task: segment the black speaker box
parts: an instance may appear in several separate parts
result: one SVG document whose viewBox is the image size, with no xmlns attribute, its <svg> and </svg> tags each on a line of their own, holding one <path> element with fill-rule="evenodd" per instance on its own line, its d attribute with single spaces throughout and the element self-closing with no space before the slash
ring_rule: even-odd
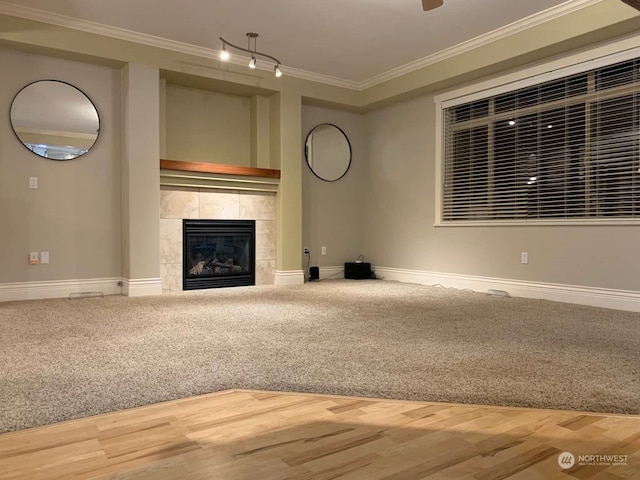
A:
<svg viewBox="0 0 640 480">
<path fill-rule="evenodd" d="M 309 269 L 309 280 L 319 280 L 319 267 L 315 266 L 311 266 Z"/>
<path fill-rule="evenodd" d="M 371 268 L 371 264 L 367 263 L 347 262 L 344 267 L 344 278 L 349 279 L 372 279 Z"/>
</svg>

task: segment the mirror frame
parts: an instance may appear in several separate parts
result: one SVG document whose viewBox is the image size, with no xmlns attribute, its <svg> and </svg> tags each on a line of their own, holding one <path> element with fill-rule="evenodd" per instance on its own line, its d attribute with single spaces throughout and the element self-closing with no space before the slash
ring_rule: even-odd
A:
<svg viewBox="0 0 640 480">
<path fill-rule="evenodd" d="M 330 123 L 320 123 L 312 128 L 307 135 L 304 146 L 305 155 L 306 163 L 309 169 L 315 176 L 321 180 L 328 182 L 334 182 L 339 180 L 345 176 L 349 170 L 351 165 L 352 159 L 352 149 L 351 144 L 347 135 L 341 128 L 334 124 Z M 323 126 L 330 126 L 336 128 L 343 136 L 347 143 L 349 154 L 348 162 L 344 171 L 340 176 L 334 179 L 327 179 L 322 177 L 317 173 L 314 170 L 309 163 L 309 159 L 308 146 L 309 138 L 312 134 L 316 128 L 320 127 Z"/>
<path fill-rule="evenodd" d="M 9 120 L 11 128 L 19 142 L 31 153 L 41 158 L 54 161 L 67 161 L 79 158 L 90 152 L 95 146 L 100 135 L 101 127 L 101 120 L 99 111 L 96 105 L 93 101 L 83 90 L 68 82 L 55 79 L 41 79 L 29 83 L 20 89 L 15 95 L 11 103 L 9 113 Z M 71 158 L 51 158 L 36 152 L 27 146 L 27 145 L 20 137 L 14 125 L 13 112 L 15 102 L 19 95 L 29 87 L 42 82 L 54 82 L 68 86 L 74 89 L 82 95 L 90 104 L 93 108 L 97 119 L 97 128 L 95 138 L 91 144 L 84 153 L 78 154 Z"/>
</svg>

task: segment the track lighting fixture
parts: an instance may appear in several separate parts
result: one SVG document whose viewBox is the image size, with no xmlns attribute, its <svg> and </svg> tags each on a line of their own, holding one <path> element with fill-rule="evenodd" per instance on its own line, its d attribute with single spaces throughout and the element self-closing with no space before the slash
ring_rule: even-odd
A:
<svg viewBox="0 0 640 480">
<path fill-rule="evenodd" d="M 274 75 L 277 77 L 281 77 L 283 73 L 280 68 L 281 62 L 276 58 L 270 55 L 260 52 L 258 52 L 256 47 L 258 34 L 256 33 L 250 32 L 246 34 L 248 41 L 248 47 L 246 48 L 240 47 L 229 42 L 223 38 L 219 37 L 222 42 L 222 48 L 220 52 L 220 59 L 225 61 L 230 58 L 230 54 L 227 48 L 228 47 L 245 52 L 250 53 L 251 57 L 250 61 L 248 65 L 250 69 L 255 69 L 257 65 L 257 56 L 265 58 L 275 62 L 274 71 Z"/>
</svg>

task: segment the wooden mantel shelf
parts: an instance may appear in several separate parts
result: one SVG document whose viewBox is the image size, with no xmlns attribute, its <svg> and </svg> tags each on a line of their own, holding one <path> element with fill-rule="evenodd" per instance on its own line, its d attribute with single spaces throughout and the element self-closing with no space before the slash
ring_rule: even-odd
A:
<svg viewBox="0 0 640 480">
<path fill-rule="evenodd" d="M 280 179 L 280 170 L 219 164 L 199 162 L 189 162 L 160 159 L 160 169 L 169 170 L 174 170 L 187 172 L 206 173 L 258 177 L 273 178 Z"/>
<path fill-rule="evenodd" d="M 181 188 L 212 189 L 232 191 L 245 191 L 277 193 L 281 174 L 280 170 L 199 162 L 191 162 L 160 159 L 160 186 L 164 188 Z"/>
</svg>

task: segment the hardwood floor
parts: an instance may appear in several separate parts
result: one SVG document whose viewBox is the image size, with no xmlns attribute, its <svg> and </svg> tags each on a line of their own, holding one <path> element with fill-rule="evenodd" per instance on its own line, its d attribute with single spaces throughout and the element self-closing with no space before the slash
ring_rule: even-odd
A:
<svg viewBox="0 0 640 480">
<path fill-rule="evenodd" d="M 436 479 L 475 480 L 582 479 L 605 480 L 640 479 L 640 417 L 558 411 L 351 398 L 334 396 L 233 390 L 0 435 L 0 479 L 119 479 L 200 479 L 313 480 L 346 479 L 387 480 Z M 561 468 L 557 459 L 562 452 L 574 454 L 576 465 L 568 469 Z M 616 456 L 588 458 L 583 455 Z"/>
</svg>

